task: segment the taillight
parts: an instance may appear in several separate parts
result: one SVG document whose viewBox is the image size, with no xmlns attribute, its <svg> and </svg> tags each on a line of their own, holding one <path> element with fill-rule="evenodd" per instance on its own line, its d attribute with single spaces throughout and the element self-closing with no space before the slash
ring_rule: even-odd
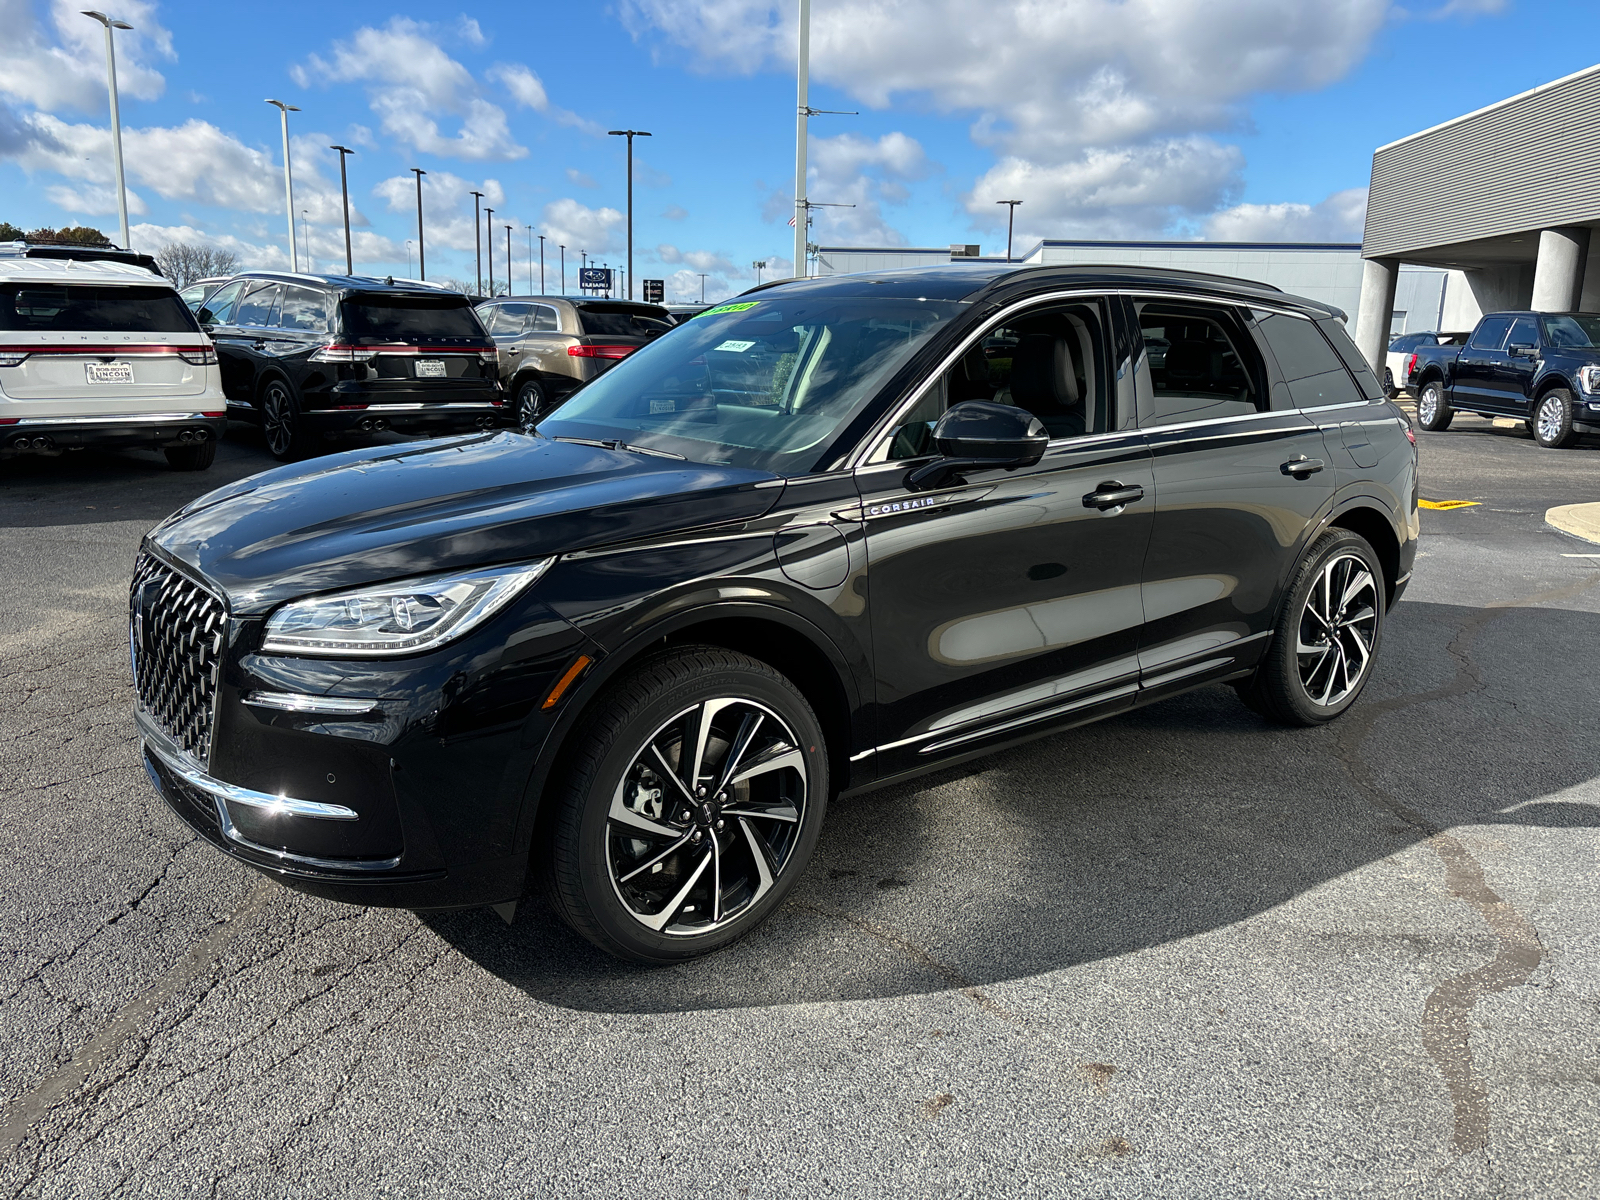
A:
<svg viewBox="0 0 1600 1200">
<path fill-rule="evenodd" d="M 624 358 L 634 352 L 638 347 L 631 345 L 601 344 L 581 345 L 568 345 L 567 352 L 569 356 L 577 358 L 600 358 L 616 360 Z"/>
<path fill-rule="evenodd" d="M 1416 438 L 1414 430 L 1408 425 L 1405 429 L 1405 434 L 1412 445 L 1416 446 Z"/>
<path fill-rule="evenodd" d="M 327 344 L 322 346 L 310 356 L 309 361 L 332 363 L 365 363 L 373 361 L 378 355 L 375 349 L 335 344 Z"/>
<path fill-rule="evenodd" d="M 0 367 L 18 367 L 29 357 L 28 351 L 0 351 Z"/>
<path fill-rule="evenodd" d="M 217 365 L 219 360 L 214 347 L 208 345 L 203 347 L 179 349 L 179 356 L 183 361 L 192 365 L 208 366 Z"/>
<path fill-rule="evenodd" d="M 1418 357 L 1414 352 L 1408 356 L 1406 367 L 1406 373 L 1408 378 L 1415 371 Z"/>
<path fill-rule="evenodd" d="M 219 418 L 224 417 L 227 415 L 225 411 L 204 411 L 201 415 L 208 418 Z"/>
<path fill-rule="evenodd" d="M 498 364 L 498 354 L 497 350 L 479 350 L 478 355 L 481 362 L 487 364 Z"/>
</svg>

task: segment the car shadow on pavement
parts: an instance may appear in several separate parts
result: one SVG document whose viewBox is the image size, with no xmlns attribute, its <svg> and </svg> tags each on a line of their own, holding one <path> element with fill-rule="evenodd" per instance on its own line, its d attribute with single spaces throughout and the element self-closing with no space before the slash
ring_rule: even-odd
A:
<svg viewBox="0 0 1600 1200">
<path fill-rule="evenodd" d="M 1438 859 L 1425 849 L 1408 867 L 1382 868 L 1437 831 L 1462 824 L 1600 829 L 1600 784 L 1571 800 L 1556 795 L 1600 776 L 1600 747 L 1589 712 L 1555 697 L 1588 695 L 1593 688 L 1588 656 L 1569 652 L 1592 641 L 1600 615 L 1544 608 L 1487 610 L 1409 602 L 1398 608 L 1387 630 L 1377 673 L 1357 709 L 1320 730 L 1286 730 L 1264 723 L 1223 686 L 1210 688 L 834 805 L 809 869 L 778 914 L 744 940 L 706 959 L 657 969 L 617 963 L 572 933 L 536 898 L 525 898 L 511 927 L 486 910 L 423 915 L 430 928 L 489 971 L 545 1002 L 582 1010 L 637 1013 L 860 999 L 983 987 L 1201 935 L 1261 914 L 1351 872 L 1379 866 L 1362 884 L 1373 905 L 1415 903 L 1418 870 L 1441 892 Z"/>
</svg>

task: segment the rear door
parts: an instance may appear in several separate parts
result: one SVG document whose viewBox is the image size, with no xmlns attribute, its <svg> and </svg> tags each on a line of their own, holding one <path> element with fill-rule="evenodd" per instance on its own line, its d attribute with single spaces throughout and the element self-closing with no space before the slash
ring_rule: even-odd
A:
<svg viewBox="0 0 1600 1200">
<path fill-rule="evenodd" d="M 940 376 L 856 474 L 868 552 L 868 589 L 876 678 L 879 775 L 915 769 L 939 756 L 975 750 L 1126 706 L 1136 693 L 1141 571 L 1150 534 L 1154 487 L 1149 452 L 1133 418 L 1129 347 L 1113 302 L 1101 297 L 1043 304 L 992 325 L 961 361 Z M 1013 470 L 975 470 L 933 492 L 908 492 L 903 484 L 910 465 L 928 459 L 930 428 L 947 406 L 970 400 L 997 400 L 1034 411 L 1053 436 L 1046 454 L 1035 466 Z M 1120 492 L 1121 504 L 1094 499 Z"/>
<path fill-rule="evenodd" d="M 27 403 L 29 415 L 97 415 L 131 411 L 172 410 L 174 400 L 204 394 L 205 368 L 183 357 L 197 358 L 206 341 L 192 315 L 170 285 L 61 284 L 51 281 L 36 284 L 23 282 L 0 286 L 0 347 L 26 354 L 13 366 L 0 368 L 0 389 L 9 400 Z"/>
<path fill-rule="evenodd" d="M 1453 406 L 1471 411 L 1493 412 L 1504 409 L 1503 392 L 1498 389 L 1494 378 L 1504 358 L 1503 348 L 1512 324 L 1511 316 L 1488 316 L 1481 321 L 1457 357 L 1454 381 L 1450 398 Z"/>
<path fill-rule="evenodd" d="M 1250 330 L 1248 314 L 1234 306 L 1197 300 L 1134 296 L 1127 299 L 1132 323 L 1144 335 L 1169 342 L 1160 368 L 1141 355 L 1135 372 L 1140 422 L 1152 450 L 1156 503 L 1143 579 L 1145 624 L 1138 651 L 1143 691 L 1177 690 L 1252 666 L 1263 650 L 1273 625 L 1279 593 L 1299 557 L 1312 522 L 1331 500 L 1335 481 L 1321 429 L 1294 405 L 1287 388 L 1279 388 L 1279 407 L 1272 404 L 1275 379 Z M 1322 340 L 1311 323 L 1299 317 L 1312 337 Z"/>
<path fill-rule="evenodd" d="M 516 373 L 525 352 L 525 338 L 531 322 L 532 305 L 525 302 L 504 302 L 479 310 L 488 333 L 495 343 L 498 357 L 500 378 L 507 381 Z"/>
</svg>

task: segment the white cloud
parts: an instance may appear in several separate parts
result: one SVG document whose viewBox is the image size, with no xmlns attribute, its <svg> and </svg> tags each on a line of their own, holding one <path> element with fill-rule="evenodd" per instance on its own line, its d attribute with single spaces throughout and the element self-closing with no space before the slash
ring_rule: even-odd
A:
<svg viewBox="0 0 1600 1200">
<path fill-rule="evenodd" d="M 552 242 L 566 245 L 572 256 L 586 249 L 591 257 L 620 249 L 625 245 L 624 213 L 609 207 L 591 208 L 572 198 L 563 198 L 546 205 L 543 210 L 542 228 Z"/>
<path fill-rule="evenodd" d="M 141 222 L 130 229 L 135 246 L 151 252 L 168 243 L 196 244 L 234 252 L 239 256 L 241 269 L 288 269 L 292 262 L 281 232 L 275 234 L 268 228 L 257 229 L 258 241 L 232 234 L 223 234 L 190 225 L 165 225 Z M 358 274 L 364 264 L 386 264 L 405 260 L 405 249 L 402 244 L 368 231 L 352 230 L 352 253 Z M 344 241 L 342 224 L 338 230 L 309 227 L 311 268 L 326 273 L 342 273 L 344 266 Z M 301 236 L 301 228 L 297 222 L 296 235 Z M 302 260 L 302 270 L 309 265 Z"/>
<path fill-rule="evenodd" d="M 684 251 L 670 244 L 662 243 L 655 248 L 654 260 L 666 265 L 684 264 L 699 272 L 731 277 L 741 273 L 726 254 L 712 251 Z"/>
<path fill-rule="evenodd" d="M 103 215 L 118 214 L 119 208 L 116 193 L 113 187 L 90 184 L 81 186 L 53 185 L 45 189 L 46 197 L 59 208 L 75 215 Z M 131 215 L 145 215 L 148 211 L 148 206 L 135 190 L 129 189 L 127 193 L 128 208 Z"/>
<path fill-rule="evenodd" d="M 1242 204 L 1212 214 L 1204 223 L 1205 236 L 1210 240 L 1231 241 L 1361 241 L 1367 200 L 1367 188 L 1354 188 L 1335 192 L 1314 206 L 1301 203 Z"/>
<path fill-rule="evenodd" d="M 53 37 L 38 19 L 33 0 L 0 0 L 0 92 L 44 110 L 68 109 L 105 114 L 108 108 L 105 68 L 104 27 L 81 13 L 81 3 L 53 0 L 49 7 Z M 123 0 L 112 15 L 134 26 L 133 30 L 116 32 L 118 88 L 120 94 L 140 99 L 156 99 L 165 89 L 165 78 L 149 63 L 153 58 L 174 59 L 171 35 L 154 17 L 156 5 L 146 0 Z"/>
<path fill-rule="evenodd" d="M 589 175 L 574 168 L 568 167 L 565 172 L 568 180 L 576 186 L 587 188 L 594 188 L 598 186 L 596 181 Z"/>
<path fill-rule="evenodd" d="M 487 77 L 503 86 L 520 106 L 531 109 L 561 124 L 573 127 L 598 136 L 602 131 L 597 124 L 570 111 L 551 104 L 541 79 L 527 65 L 516 63 L 498 63 L 489 69 Z"/>
<path fill-rule="evenodd" d="M 689 215 L 687 210 L 675 204 L 670 206 L 660 214 L 662 218 L 669 220 L 680 221 L 686 219 Z"/>
<path fill-rule="evenodd" d="M 502 183 L 495 179 L 472 181 L 449 172 L 434 170 L 423 177 L 424 232 L 429 246 L 437 245 L 463 251 L 475 249 L 473 191 L 483 192 L 481 207 L 495 209 L 493 231 L 484 224 L 481 236 L 485 238 L 503 237 L 505 223 L 511 223 L 521 229 L 526 223 L 503 208 L 506 196 Z M 373 193 L 385 200 L 389 211 L 409 215 L 414 220 L 416 201 L 416 177 L 408 173 L 386 179 L 373 188 Z"/>
<path fill-rule="evenodd" d="M 880 245 L 904 245 L 907 237 L 890 223 L 883 211 L 883 203 L 902 203 L 909 197 L 905 184 L 925 178 L 937 169 L 916 140 L 897 131 L 874 140 L 847 133 L 829 138 L 811 138 L 808 159 L 808 194 L 813 203 L 854 207 L 820 207 L 812 209 L 811 241 Z M 764 208 L 765 219 L 786 221 L 793 212 L 793 198 L 786 189 L 773 189 Z"/>
<path fill-rule="evenodd" d="M 528 151 L 511 137 L 504 110 L 485 99 L 469 70 L 440 47 L 436 28 L 402 17 L 393 17 L 385 28 L 362 27 L 347 41 L 335 43 L 329 59 L 313 54 L 306 62 L 291 69 L 291 76 L 304 88 L 316 83 L 366 82 L 370 105 L 387 134 L 417 151 L 469 160 L 505 160 L 525 157 Z M 459 119 L 455 134 L 442 133 L 434 113 Z"/>
</svg>

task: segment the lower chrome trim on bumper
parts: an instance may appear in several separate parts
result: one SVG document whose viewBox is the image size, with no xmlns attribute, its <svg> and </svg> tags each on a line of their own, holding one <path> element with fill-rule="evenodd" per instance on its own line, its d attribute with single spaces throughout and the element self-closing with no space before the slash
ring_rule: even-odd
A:
<svg viewBox="0 0 1600 1200">
<path fill-rule="evenodd" d="M 147 735 L 144 740 L 146 748 L 160 758 L 164 766 L 188 785 L 217 799 L 295 816 L 331 820 L 356 821 L 360 815 L 354 810 L 344 806 L 271 795 L 236 786 L 214 778 L 186 762 L 179 756 Z"/>
<path fill-rule="evenodd" d="M 137 425 L 179 423 L 222 419 L 221 414 L 193 413 L 119 414 L 114 412 L 90 416 L 21 417 L 12 428 L 27 426 L 99 425 Z"/>
</svg>

